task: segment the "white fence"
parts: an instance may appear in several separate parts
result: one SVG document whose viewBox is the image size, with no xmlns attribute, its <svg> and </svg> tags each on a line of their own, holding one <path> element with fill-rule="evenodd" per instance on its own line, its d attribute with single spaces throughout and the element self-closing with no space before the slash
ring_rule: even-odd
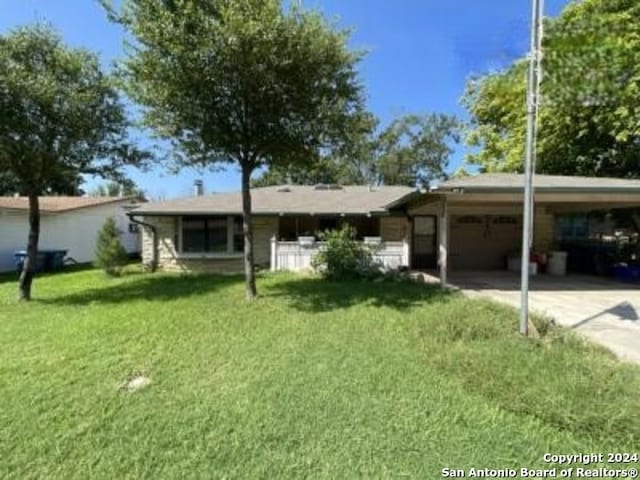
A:
<svg viewBox="0 0 640 480">
<path fill-rule="evenodd" d="M 302 270 L 311 268 L 311 263 L 313 256 L 323 248 L 324 243 L 301 239 L 297 241 L 277 241 L 275 237 L 271 241 L 271 271 L 292 270 L 290 271 Z M 408 242 L 402 241 L 397 242 L 382 242 L 377 245 L 372 245 L 373 249 L 373 257 L 375 261 L 379 262 L 383 269 L 390 270 L 409 265 L 409 247 Z"/>
</svg>

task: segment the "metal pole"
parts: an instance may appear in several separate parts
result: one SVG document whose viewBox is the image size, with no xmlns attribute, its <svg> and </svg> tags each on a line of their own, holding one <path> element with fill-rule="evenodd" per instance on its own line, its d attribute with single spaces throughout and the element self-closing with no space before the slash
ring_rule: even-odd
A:
<svg viewBox="0 0 640 480">
<path fill-rule="evenodd" d="M 527 127 L 524 176 L 525 182 L 524 186 L 522 251 L 521 272 L 521 292 L 520 331 L 521 335 L 528 335 L 528 315 L 529 311 L 528 302 L 530 258 L 530 252 L 532 243 L 534 206 L 533 201 L 533 169 L 535 154 L 536 126 L 537 120 L 539 86 L 541 46 L 541 27 L 543 15 L 543 0 L 533 0 L 530 59 L 528 81 L 527 108 Z"/>
</svg>

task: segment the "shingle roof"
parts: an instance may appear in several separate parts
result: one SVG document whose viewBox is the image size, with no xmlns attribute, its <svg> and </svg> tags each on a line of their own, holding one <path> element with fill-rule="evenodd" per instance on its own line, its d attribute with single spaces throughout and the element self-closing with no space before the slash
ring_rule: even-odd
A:
<svg viewBox="0 0 640 480">
<path fill-rule="evenodd" d="M 40 212 L 56 213 L 69 211 L 78 209 L 98 206 L 116 202 L 132 201 L 135 197 L 84 197 L 62 196 L 41 196 L 39 199 Z M 0 209 L 23 210 L 28 210 L 29 206 L 28 197 L 7 197 L 0 196 Z"/>
<path fill-rule="evenodd" d="M 389 208 L 418 192 L 413 188 L 401 186 L 384 186 L 370 189 L 366 186 L 344 186 L 324 189 L 312 186 L 274 186 L 251 189 L 252 211 L 256 214 L 358 214 L 383 213 Z M 241 192 L 230 193 L 221 193 L 149 203 L 134 210 L 134 214 L 155 215 L 188 214 L 240 214 L 242 210 Z"/>
<path fill-rule="evenodd" d="M 578 192 L 619 192 L 640 193 L 640 180 L 636 180 L 613 178 L 546 175 L 536 174 L 534 178 L 534 186 L 536 190 Z M 440 184 L 434 191 L 447 191 L 457 189 L 468 191 L 496 191 L 515 191 L 524 189 L 524 175 L 520 174 L 498 173 L 481 174 L 453 179 Z"/>
</svg>

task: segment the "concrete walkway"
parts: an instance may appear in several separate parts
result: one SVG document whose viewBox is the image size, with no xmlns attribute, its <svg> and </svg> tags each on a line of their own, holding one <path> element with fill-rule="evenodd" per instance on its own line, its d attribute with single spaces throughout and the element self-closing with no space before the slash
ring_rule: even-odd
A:
<svg viewBox="0 0 640 480">
<path fill-rule="evenodd" d="M 610 349 L 620 358 L 640 364 L 640 287 L 617 282 L 608 279 L 593 276 L 571 275 L 564 277 L 556 277 L 545 275 L 532 276 L 530 298 L 530 309 L 552 317 L 558 324 L 574 329 L 596 342 Z M 484 296 L 520 308 L 520 275 L 509 272 L 492 271 L 490 272 L 459 272 L 450 274 L 449 282 L 469 296 Z"/>
</svg>

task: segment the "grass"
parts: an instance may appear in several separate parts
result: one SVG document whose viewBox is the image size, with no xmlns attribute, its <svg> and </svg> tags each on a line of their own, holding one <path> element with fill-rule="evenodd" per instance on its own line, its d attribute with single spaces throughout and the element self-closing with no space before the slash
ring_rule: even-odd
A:
<svg viewBox="0 0 640 480">
<path fill-rule="evenodd" d="M 131 274 L 111 280 L 91 269 L 37 278 L 32 304 L 16 304 L 14 282 L 0 278 L 0 478 L 397 478 L 439 478 L 442 467 L 544 467 L 543 453 L 612 452 L 634 451 L 640 444 L 640 374 L 637 368 L 617 363 L 609 354 L 557 329 L 538 340 L 522 339 L 515 333 L 516 315 L 512 309 L 412 283 L 333 283 L 287 275 L 264 275 L 259 278 L 260 300 L 246 304 L 240 277 Z M 135 374 L 145 374 L 153 383 L 133 394 L 120 386 Z"/>
</svg>

